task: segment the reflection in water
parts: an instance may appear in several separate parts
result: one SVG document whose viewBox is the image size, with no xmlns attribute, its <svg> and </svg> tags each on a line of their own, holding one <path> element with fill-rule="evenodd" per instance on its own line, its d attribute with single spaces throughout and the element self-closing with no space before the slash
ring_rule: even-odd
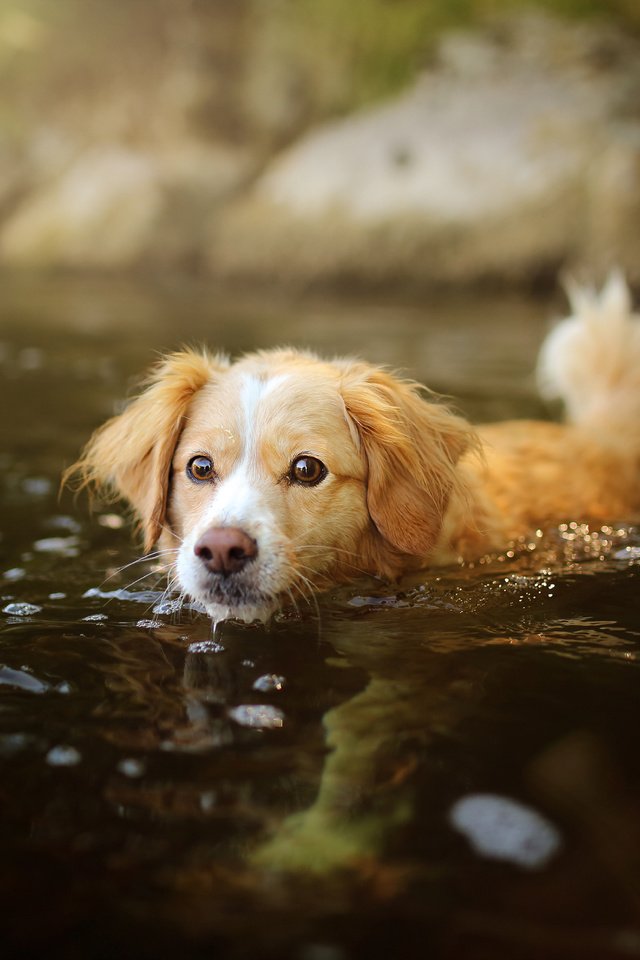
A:
<svg viewBox="0 0 640 960">
<path fill-rule="evenodd" d="M 129 531 L 115 507 L 98 507 L 92 522 L 70 499 L 57 502 L 57 478 L 94 425 L 109 415 L 129 376 L 146 364 L 152 350 L 199 338 L 235 349 L 286 341 L 358 353 L 402 367 L 461 398 L 466 409 L 478 417 L 538 413 L 524 373 L 540 336 L 540 304 L 474 303 L 473 324 L 465 303 L 434 306 L 318 302 L 283 306 L 281 326 L 271 321 L 275 310 L 201 292 L 106 291 L 71 286 L 9 291 L 0 341 L 3 410 L 0 485 L 0 745 L 3 855 L 0 859 L 1 939 L 17 952 L 51 957 L 90 956 L 268 957 L 301 960 L 371 957 L 524 958 L 640 956 L 640 753 L 637 742 L 639 533 L 621 518 L 594 531 L 574 520 L 473 566 L 413 577 L 399 587 L 370 581 L 327 592 L 316 609 L 283 612 L 268 630 L 227 624 L 216 635 L 199 611 L 174 604 L 152 563 L 138 564 Z M 532 811 L 562 837 L 562 848 L 535 871 L 490 858 L 451 826 L 450 817 L 458 802 L 488 795 Z"/>
</svg>

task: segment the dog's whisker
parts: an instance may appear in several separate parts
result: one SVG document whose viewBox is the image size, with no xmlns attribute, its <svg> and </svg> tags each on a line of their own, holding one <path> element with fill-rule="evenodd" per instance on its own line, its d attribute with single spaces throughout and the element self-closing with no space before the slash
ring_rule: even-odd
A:
<svg viewBox="0 0 640 960">
<path fill-rule="evenodd" d="M 344 560 L 340 562 L 342 566 L 348 568 L 354 575 L 367 576 L 372 576 L 371 572 L 367 569 L 350 562 Z M 315 567 L 310 566 L 307 564 L 301 564 L 301 569 L 306 569 L 316 573 L 323 573 Z"/>
<path fill-rule="evenodd" d="M 158 577 L 163 575 L 165 571 L 156 569 L 152 569 L 137 579 L 128 583 L 128 584 L 123 587 L 123 589 L 128 590 L 132 587 L 150 577 L 154 575 Z"/>
<path fill-rule="evenodd" d="M 307 551 L 317 551 L 315 555 L 324 554 L 330 558 L 333 554 L 344 554 L 357 560 L 357 555 L 354 551 L 350 551 L 336 547 L 318 544 L 305 544 L 297 549 L 298 557 L 307 555 Z M 371 576 L 371 570 L 365 568 L 355 563 L 345 560 L 341 560 L 341 563 L 357 573 L 366 576 Z"/>
<path fill-rule="evenodd" d="M 137 579 L 130 582 L 123 586 L 121 589 L 125 591 L 130 591 L 132 587 L 133 587 L 141 583 L 150 577 L 155 575 L 157 577 L 161 575 L 160 571 L 150 571 L 145 574 Z"/>
<path fill-rule="evenodd" d="M 287 592 L 291 595 L 292 590 L 296 590 L 299 595 L 303 601 L 308 605 L 311 601 L 311 592 L 308 593 L 305 591 L 303 583 L 293 580 L 287 589 Z"/>
<path fill-rule="evenodd" d="M 294 573 L 294 578 L 291 585 L 296 587 L 306 601 L 315 605 L 317 613 L 319 617 L 319 608 L 316 597 L 317 587 L 310 579 L 303 574 L 299 568 L 295 568 Z M 304 587 L 306 587 L 308 591 L 308 598 L 305 594 Z"/>
<path fill-rule="evenodd" d="M 342 565 L 352 571 L 354 575 L 365 576 L 372 576 L 370 571 L 353 563 L 352 563 L 345 560 L 341 561 Z M 322 572 L 315 567 L 302 563 L 298 559 L 298 563 L 301 569 L 305 569 L 317 574 Z"/>
<path fill-rule="evenodd" d="M 186 538 L 181 537 L 172 529 L 165 524 L 160 524 L 160 530 L 167 533 L 174 538 L 181 544 L 183 544 Z"/>
<path fill-rule="evenodd" d="M 305 602 L 309 605 L 314 607 L 318 628 L 318 642 L 321 642 L 321 613 L 314 585 L 296 569 L 296 578 L 291 582 L 291 587 L 299 592 Z M 305 593 L 304 586 L 308 586 L 308 595 Z"/>
<path fill-rule="evenodd" d="M 291 569 L 295 579 L 299 579 L 309 587 L 313 591 L 318 589 L 316 584 L 308 577 L 304 575 L 301 571 L 305 569 L 315 572 L 309 567 L 303 564 L 295 564 L 297 565 Z"/>
<path fill-rule="evenodd" d="M 171 554 L 177 554 L 177 549 L 173 548 L 174 549 L 156 551 L 139 557 L 128 563 L 118 568 L 107 577 L 105 579 L 102 583 L 107 583 L 108 581 L 121 574 L 131 567 L 144 562 L 150 562 Z"/>
<path fill-rule="evenodd" d="M 298 603 L 293 593 L 293 585 L 288 587 L 286 591 L 290 601 L 298 617 L 300 614 Z"/>
<path fill-rule="evenodd" d="M 162 593 L 157 605 L 162 605 L 169 601 L 169 599 L 175 588 L 175 582 L 168 582 L 165 588 Z"/>
<path fill-rule="evenodd" d="M 294 595 L 295 590 L 306 607 L 311 605 L 311 597 L 306 595 L 306 594 L 299 584 L 293 583 L 287 590 L 287 593 L 292 603 L 297 614 L 300 615 L 300 609 L 299 604 Z"/>
</svg>

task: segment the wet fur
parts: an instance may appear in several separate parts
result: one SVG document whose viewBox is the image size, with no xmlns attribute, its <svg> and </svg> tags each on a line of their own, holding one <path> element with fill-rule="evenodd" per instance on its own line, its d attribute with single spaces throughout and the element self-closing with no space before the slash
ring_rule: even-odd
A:
<svg viewBox="0 0 640 960">
<path fill-rule="evenodd" d="M 173 570 L 184 592 L 196 594 L 215 618 L 266 619 L 282 600 L 366 573 L 393 578 L 411 570 L 501 550 L 538 527 L 568 519 L 595 521 L 635 517 L 640 509 L 640 321 L 631 314 L 628 291 L 621 277 L 613 276 L 600 296 L 581 289 L 572 291 L 573 315 L 550 334 L 541 354 L 541 382 L 546 393 L 563 399 L 571 421 L 564 424 L 517 421 L 474 428 L 418 385 L 358 360 L 324 361 L 309 353 L 285 349 L 253 353 L 232 364 L 225 356 L 187 350 L 170 355 L 154 368 L 142 393 L 95 433 L 67 477 L 129 501 L 138 520 L 147 552 L 156 544 L 179 557 Z M 259 544 L 259 563 L 222 592 L 209 591 L 190 552 L 206 512 L 212 523 L 241 525 Z M 287 463 L 304 451 L 321 457 L 329 468 L 328 480 L 308 490 L 286 484 Z M 198 490 L 184 478 L 185 465 L 191 455 L 207 452 L 219 467 L 219 483 Z M 241 488 L 238 507 L 223 482 L 230 476 Z M 239 411 L 255 400 L 255 411 L 243 421 Z"/>
</svg>

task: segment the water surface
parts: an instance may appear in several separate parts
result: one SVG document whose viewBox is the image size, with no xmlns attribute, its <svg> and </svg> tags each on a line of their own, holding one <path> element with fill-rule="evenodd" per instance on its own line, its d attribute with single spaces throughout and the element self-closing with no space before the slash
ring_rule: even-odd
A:
<svg viewBox="0 0 640 960">
<path fill-rule="evenodd" d="M 547 415 L 537 401 L 530 372 L 537 347 L 559 304 L 505 296 L 414 300 L 251 297 L 177 279 L 142 282 L 4 277 L 0 305 L 0 387 L 2 398 L 0 501 L 0 743 L 2 822 L 0 936 L 4 956 L 91 957 L 267 957 L 303 960 L 393 957 L 495 958 L 640 956 L 640 771 L 638 691 L 640 535 L 623 516 L 594 531 L 570 516 L 563 527 L 534 536 L 510 556 L 414 578 L 398 587 L 367 580 L 326 593 L 313 608 L 282 612 L 269 629 L 229 626 L 213 638 L 207 618 L 167 603 L 161 576 L 149 565 L 133 564 L 137 551 L 122 510 L 57 496 L 59 478 L 93 428 L 114 411 L 139 373 L 163 350 L 201 340 L 232 352 L 284 343 L 361 356 L 396 367 L 457 398 L 460 408 L 476 419 Z"/>
</svg>

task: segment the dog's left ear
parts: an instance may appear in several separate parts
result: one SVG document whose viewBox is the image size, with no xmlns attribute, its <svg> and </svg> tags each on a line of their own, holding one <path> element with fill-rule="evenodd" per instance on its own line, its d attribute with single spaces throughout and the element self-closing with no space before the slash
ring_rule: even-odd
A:
<svg viewBox="0 0 640 960">
<path fill-rule="evenodd" d="M 455 465 L 463 452 L 476 444 L 475 434 L 470 424 L 439 403 L 422 399 L 420 385 L 410 381 L 399 380 L 382 370 L 359 363 L 346 367 L 342 393 L 348 417 L 355 426 L 368 466 L 367 504 L 373 523 L 387 542 L 403 553 L 426 558 L 436 544 L 448 501 L 454 491 L 464 495 L 463 482 Z"/>
<path fill-rule="evenodd" d="M 152 370 L 146 381 L 146 388 L 121 414 L 109 420 L 92 435 L 80 459 L 64 473 L 63 483 L 78 478 L 77 488 L 92 487 L 115 498 L 122 497 L 131 504 L 139 520 L 146 552 L 151 549 L 160 535 L 165 518 L 171 462 L 188 408 L 196 392 L 213 379 L 229 365 L 227 359 L 189 350 L 170 354 Z"/>
</svg>

